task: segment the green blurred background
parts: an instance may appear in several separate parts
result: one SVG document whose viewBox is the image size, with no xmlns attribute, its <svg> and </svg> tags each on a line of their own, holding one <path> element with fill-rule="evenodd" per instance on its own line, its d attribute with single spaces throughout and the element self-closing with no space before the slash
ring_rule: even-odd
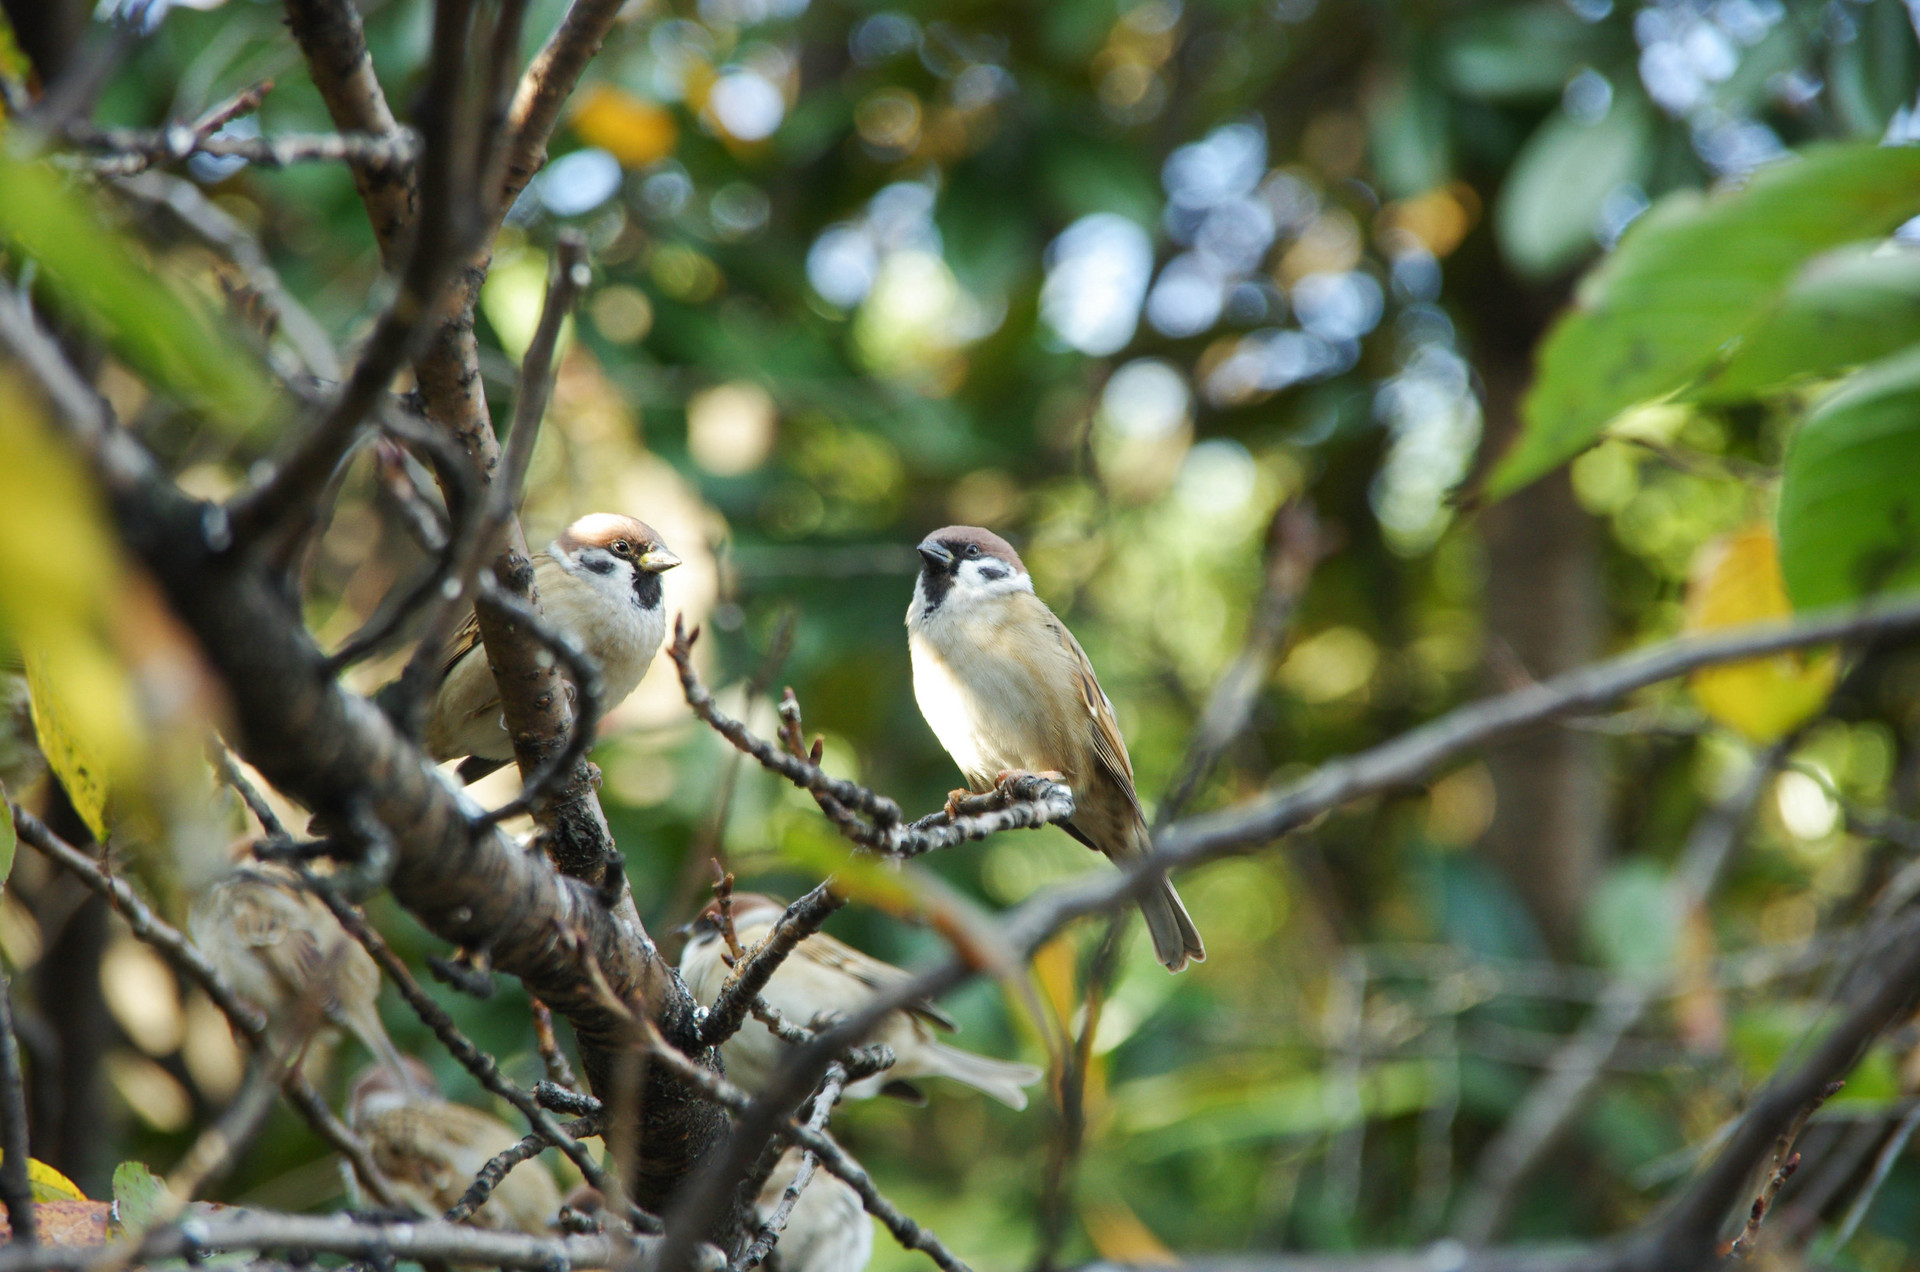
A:
<svg viewBox="0 0 1920 1272">
<path fill-rule="evenodd" d="M 1320 567 L 1250 721 L 1193 801 L 1214 808 L 1467 701 L 1682 629 L 1687 577 L 1723 537 L 1769 515 L 1784 426 L 1766 409 L 1657 408 L 1563 472 L 1492 508 L 1464 510 L 1448 497 L 1511 437 L 1534 346 L 1578 276 L 1654 198 L 1744 172 L 1802 143 L 1903 129 L 1918 59 L 1900 0 L 1448 1 L 940 0 L 885 9 L 831 0 L 630 4 L 500 242 L 479 311 L 494 418 L 505 420 L 558 228 L 584 231 L 595 261 L 530 483 L 529 536 L 541 542 L 577 513 L 611 507 L 651 520 L 689 564 L 666 579 L 669 604 L 704 626 L 703 665 L 728 708 L 771 733 L 771 701 L 745 695 L 756 674 L 794 688 L 833 768 L 928 811 L 959 781 L 912 703 L 903 622 L 921 535 L 954 520 L 1005 532 L 1102 673 L 1150 806 L 1174 777 L 1210 687 L 1241 646 L 1261 584 L 1268 524 L 1284 500 L 1310 498 L 1337 550 Z M 1423 788 L 1364 800 L 1257 857 L 1210 865 L 1179 880 L 1211 957 L 1172 979 L 1131 928 L 1093 1045 L 1086 1160 L 1061 1259 L 1260 1246 L 1344 1249 L 1444 1235 L 1478 1154 L 1613 969 L 1673 977 L 1569 1139 L 1519 1195 L 1508 1236 L 1601 1235 L 1644 1215 L 1819 1011 L 1818 932 L 1883 864 L 1835 799 L 1881 805 L 1911 752 L 1903 715 L 1876 705 L 1818 725 L 1761 800 L 1750 841 L 1711 913 L 1675 910 L 1663 875 L 1702 809 L 1736 786 L 1754 751 L 1675 686 L 1642 696 L 1613 725 L 1563 728 L 1493 752 Z M 29 1060 L 95 1028 L 108 1100 L 37 1078 L 36 1152 L 97 1194 L 121 1157 L 166 1164 L 238 1078 L 223 1024 L 109 918 L 27 860 L 0 908 L 0 947 L 31 998 Z M 661 935 L 696 911 L 716 852 L 753 888 L 797 896 L 842 847 L 807 798 L 748 767 L 692 721 L 664 665 L 612 719 L 594 757 L 643 917 Z M 1022 1115 L 947 1086 L 923 1109 L 879 1101 L 844 1108 L 834 1125 L 891 1196 L 985 1269 L 1029 1261 L 1056 1114 L 1044 1097 Z M 365 217 L 345 170 L 195 160 L 178 174 L 259 239 L 289 292 L 342 349 L 366 333 L 386 294 Z M 276 81 L 252 127 L 270 134 L 329 128 L 275 4 L 216 0 L 167 12 L 106 86 L 100 122 L 148 126 L 190 117 L 253 81 Z M 362 465 L 311 565 L 310 620 L 325 643 L 343 639 L 419 561 Z M 971 1048 L 1044 1060 L 1039 1013 L 1075 1021 L 1099 923 L 1045 951 L 1028 994 L 976 983 L 949 1002 Z M 223 494 L 284 437 L 208 430 L 110 364 L 107 395 L 193 490 Z M 941 852 L 922 865 L 991 910 L 1104 862 L 1048 829 Z M 283 1113 L 225 1190 L 227 1198 L 288 1206 L 334 1205 L 340 1180 L 316 1142 Z M 155 267 L 247 320 L 250 281 L 139 200 L 124 203 Z M 403 114 L 421 87 L 429 5 L 366 3 L 374 63 Z M 1846 1260 L 1886 1268 L 1911 1259 L 1920 1171 L 1903 1161 Z M 517 1077 L 538 1076 L 523 994 L 506 983 L 487 1003 L 442 996 Z M 1904 1098 L 1893 1051 L 1874 1057 L 1821 1124 L 1834 1139 Z M 856 906 L 831 930 L 904 966 L 936 954 L 934 935 Z M 182 852 L 139 855 L 133 868 L 163 897 L 194 878 Z M 390 904 L 376 913 L 413 958 L 440 950 Z M 401 1046 L 431 1054 L 426 1031 L 388 1004 Z M 528 49 L 558 20 L 559 0 L 534 0 Z M 236 824 L 201 829 L 201 862 L 222 852 Z M 791 622 L 791 652 L 768 674 L 767 648 Z M 920 1264 L 880 1239 L 876 1269 Z M 434 1064 L 463 1099 L 475 1090 L 443 1055 Z"/>
</svg>

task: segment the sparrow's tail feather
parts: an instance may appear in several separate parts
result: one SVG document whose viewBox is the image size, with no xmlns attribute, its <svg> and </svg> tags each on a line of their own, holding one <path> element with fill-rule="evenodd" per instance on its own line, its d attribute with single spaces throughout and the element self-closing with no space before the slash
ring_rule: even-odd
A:
<svg viewBox="0 0 1920 1272">
<path fill-rule="evenodd" d="M 1038 1082 L 1044 1075 L 1044 1071 L 1031 1065 L 994 1059 L 936 1042 L 930 1042 L 930 1054 L 921 1069 L 928 1074 L 948 1077 L 974 1088 L 1015 1110 L 1024 1110 L 1028 1102 L 1024 1088 Z"/>
<path fill-rule="evenodd" d="M 386 1066 L 400 1082 L 402 1091 L 410 1095 L 422 1094 L 419 1084 L 382 1024 L 376 1011 L 370 1007 L 366 1011 L 353 1013 L 343 1022 L 377 1060 Z"/>
<path fill-rule="evenodd" d="M 1189 961 L 1204 961 L 1206 955 L 1203 941 L 1171 881 L 1163 876 L 1154 890 L 1141 897 L 1139 904 L 1153 943 L 1156 956 L 1172 973 L 1184 970 Z"/>
</svg>

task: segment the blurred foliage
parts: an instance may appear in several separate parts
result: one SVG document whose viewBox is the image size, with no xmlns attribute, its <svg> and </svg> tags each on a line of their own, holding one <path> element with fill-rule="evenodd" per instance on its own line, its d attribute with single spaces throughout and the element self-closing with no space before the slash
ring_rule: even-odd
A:
<svg viewBox="0 0 1920 1272">
<path fill-rule="evenodd" d="M 479 311 L 488 395 L 504 420 L 557 226 L 583 229 L 596 263 L 531 476 L 530 537 L 597 506 L 645 516 L 689 563 L 665 579 L 729 710 L 772 732 L 771 688 L 792 684 L 832 767 L 927 811 L 957 778 L 913 706 L 902 624 L 921 534 L 953 520 L 1006 531 L 1102 673 L 1150 806 L 1178 768 L 1208 690 L 1239 649 L 1259 593 L 1266 525 L 1284 499 L 1309 495 L 1342 544 L 1318 572 L 1250 723 L 1195 799 L 1215 808 L 1511 682 L 1485 601 L 1487 524 L 1449 493 L 1486 473 L 1501 494 L 1570 461 L 1571 492 L 1596 525 L 1607 649 L 1852 598 L 1915 577 L 1913 325 L 1920 152 L 1872 144 L 1908 138 L 1919 57 L 1900 0 L 1556 0 L 1318 5 L 1312 0 L 921 0 L 886 9 L 837 0 L 649 0 L 628 10 L 498 245 Z M 1732 668 L 1647 692 L 1603 727 L 1607 860 L 1568 965 L 1480 843 L 1502 797 L 1484 763 L 1340 811 L 1281 849 L 1181 878 L 1211 958 L 1171 979 L 1132 930 L 1093 1035 L 1085 1158 L 1063 1260 L 1246 1246 L 1346 1248 L 1443 1234 L 1479 1153 L 1616 970 L 1669 982 L 1593 1106 L 1518 1198 L 1511 1235 L 1564 1238 L 1609 1232 L 1649 1213 L 1769 1070 L 1823 1029 L 1829 939 L 1899 862 L 1852 814 L 1900 807 L 1915 736 L 1915 669 L 1897 661 L 1828 704 L 1834 663 L 1818 656 Z M 101 183 L 113 236 L 41 167 L 0 170 L 7 271 L 104 343 L 96 378 L 110 405 L 197 494 L 225 495 L 302 425 L 254 376 L 301 374 L 285 303 L 183 221 Z M 657 668 L 596 747 L 605 803 L 650 930 L 662 935 L 698 909 L 714 854 L 754 886 L 791 897 L 845 858 L 810 799 L 751 768 L 690 718 Z M 892 1197 L 984 1268 L 1028 1261 L 1055 1116 L 937 1087 L 926 1110 L 879 1101 L 847 1107 L 834 1123 Z M 115 1158 L 170 1163 L 240 1077 L 223 1022 L 120 930 L 100 964 L 114 1034 L 98 1161 L 64 1164 L 97 1197 Z M 263 169 L 198 157 L 172 175 L 261 242 L 287 296 L 346 349 L 389 294 L 349 176 L 332 166 Z M 278 134 L 329 127 L 272 3 L 235 0 L 166 12 L 105 86 L 99 122 L 154 127 L 274 78 L 259 115 L 227 126 Z M 39 622 L 94 623 L 108 555 L 11 379 L 0 379 L 0 620 L 21 645 Z M 1052 829 L 941 852 L 901 876 L 875 870 L 835 933 L 906 966 L 939 949 L 911 899 L 954 895 L 997 910 L 1102 862 Z M 363 456 L 308 567 L 308 618 L 334 644 L 422 565 Z M 947 1003 L 974 1049 L 1041 1059 L 1082 1017 L 1098 924 L 1050 945 L 1027 987 L 972 984 Z M 1756 742 L 1804 726 L 1710 908 L 1680 907 L 1669 869 L 1702 812 L 1741 785 Z M 197 773 L 169 770 L 178 791 L 134 867 L 176 915 L 243 824 Z M 336 1204 L 338 1172 L 284 1109 L 226 1187 L 227 1198 L 282 1207 Z M 0 902 L 0 953 L 26 986 L 70 912 L 42 863 L 25 857 Z M 1920 1169 L 1903 1159 L 1838 1267 L 1898 1268 L 1920 1257 L 1911 1215 Z M 136 637 L 100 657 L 150 671 L 141 701 L 200 719 L 218 714 L 185 656 L 146 664 L 166 625 L 129 601 Z M 369 0 L 372 56 L 397 105 L 419 91 L 429 6 Z M 523 993 L 509 984 L 486 1003 L 446 996 L 459 1023 L 521 1080 L 539 1076 Z M 1829 1143 L 1915 1094 L 1914 1064 L 1881 1047 L 1814 1129 Z M 477 1091 L 394 1004 L 390 1026 L 463 1099 Z M 389 902 L 374 917 L 408 959 L 442 951 Z M 528 46 L 556 22 L 561 0 L 535 0 Z M 792 654 L 769 670 L 765 648 L 792 614 Z M 58 675 L 103 697 L 119 672 Z M 875 1268 L 918 1265 L 880 1240 Z M 227 309 L 216 341 L 193 314 Z"/>
</svg>

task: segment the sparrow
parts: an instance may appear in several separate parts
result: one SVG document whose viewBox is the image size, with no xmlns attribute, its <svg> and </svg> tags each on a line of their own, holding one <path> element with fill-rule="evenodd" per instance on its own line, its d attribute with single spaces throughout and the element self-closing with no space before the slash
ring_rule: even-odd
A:
<svg viewBox="0 0 1920 1272">
<path fill-rule="evenodd" d="M 573 522 L 545 551 L 534 554 L 535 586 L 546 620 L 569 634 L 600 662 L 604 708 L 611 710 L 635 690 L 652 661 L 666 633 L 661 574 L 682 563 L 648 525 L 628 516 L 595 512 Z M 467 757 L 457 770 L 464 783 L 474 781 L 514 760 L 513 743 L 502 717 L 499 692 L 481 642 L 476 618 L 471 613 L 447 644 L 439 684 L 428 717 L 425 741 L 428 752 L 436 761 Z"/>
<path fill-rule="evenodd" d="M 348 1030 L 401 1081 L 406 1081 L 407 1067 L 385 1030 L 376 1008 L 382 977 L 370 954 L 341 926 L 324 904 L 291 871 L 265 864 L 239 866 L 214 880 L 192 903 L 188 924 L 189 936 L 241 998 L 268 1016 L 271 1029 L 299 1029 L 303 1016 L 324 1046 L 335 1029 Z"/>
<path fill-rule="evenodd" d="M 440 1216 L 458 1201 L 487 1162 L 523 1138 L 501 1120 L 475 1108 L 443 1099 L 426 1065 L 409 1058 L 405 1086 L 385 1067 L 371 1067 L 357 1078 L 350 1092 L 347 1123 L 366 1140 L 375 1164 L 401 1197 L 425 1215 Z M 551 1173 L 536 1159 L 511 1169 L 469 1221 L 481 1227 L 541 1234 L 548 1232 L 562 1202 Z"/>
<path fill-rule="evenodd" d="M 848 1086 L 846 1096 L 865 1099 L 880 1093 L 919 1095 L 908 1083 L 917 1077 L 946 1077 L 961 1082 L 1019 1111 L 1028 1104 L 1024 1088 L 1040 1080 L 1044 1072 L 1034 1066 L 984 1057 L 938 1042 L 930 1026 L 954 1032 L 957 1023 L 930 1002 L 920 1001 L 907 1010 L 893 1012 L 867 1041 L 890 1045 L 897 1059 L 891 1069 Z M 815 1022 L 853 1014 L 879 992 L 910 979 L 907 972 L 862 953 L 826 934 L 815 934 L 802 940 L 774 973 L 762 995 L 790 1024 L 810 1028 Z M 680 974 L 696 1000 L 710 1007 L 730 976 L 732 959 L 722 933 L 719 902 L 712 903 L 689 927 L 690 939 L 680 959 Z M 787 1044 L 751 1017 L 721 1048 L 728 1078 L 750 1092 L 761 1091 L 787 1053 Z M 768 936 L 785 907 L 760 894 L 736 893 L 732 899 L 734 932 L 743 949 L 750 949 Z"/>
<path fill-rule="evenodd" d="M 799 1195 L 767 1263 L 776 1272 L 863 1272 L 871 1257 L 873 1242 L 872 1222 L 865 1211 L 858 1193 L 847 1183 L 819 1168 Z M 799 1168 L 803 1150 L 793 1146 L 783 1154 L 755 1201 L 756 1220 L 762 1225 L 771 1216 Z"/>
<path fill-rule="evenodd" d="M 1004 775 L 1017 772 L 1058 774 L 1074 793 L 1075 813 L 1062 829 L 1119 865 L 1137 860 L 1151 851 L 1151 836 L 1137 797 L 1128 752 L 1108 700 L 1081 645 L 1034 591 L 1030 576 L 1015 550 L 1000 536 L 979 527 L 953 526 L 935 531 L 916 547 L 923 563 L 906 617 L 915 696 L 927 723 L 976 793 L 991 790 Z M 1202 940 L 1170 880 L 1163 875 L 1139 903 L 1159 959 L 1173 973 L 1206 956 Z"/>
</svg>

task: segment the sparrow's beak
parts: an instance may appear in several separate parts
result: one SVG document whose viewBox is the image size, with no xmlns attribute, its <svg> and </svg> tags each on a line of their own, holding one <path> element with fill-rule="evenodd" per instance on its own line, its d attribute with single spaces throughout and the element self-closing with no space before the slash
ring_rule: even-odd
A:
<svg viewBox="0 0 1920 1272">
<path fill-rule="evenodd" d="M 650 550 L 642 555 L 637 561 L 641 569 L 651 573 L 659 574 L 682 564 L 682 560 L 662 546 Z"/>
<path fill-rule="evenodd" d="M 937 572 L 951 569 L 955 562 L 954 554 L 942 544 L 932 540 L 920 543 L 916 550 L 925 562 L 928 568 Z"/>
<path fill-rule="evenodd" d="M 682 937 L 690 937 L 693 933 L 697 920 L 693 920 L 679 926 L 671 930 L 671 935 Z"/>
</svg>

